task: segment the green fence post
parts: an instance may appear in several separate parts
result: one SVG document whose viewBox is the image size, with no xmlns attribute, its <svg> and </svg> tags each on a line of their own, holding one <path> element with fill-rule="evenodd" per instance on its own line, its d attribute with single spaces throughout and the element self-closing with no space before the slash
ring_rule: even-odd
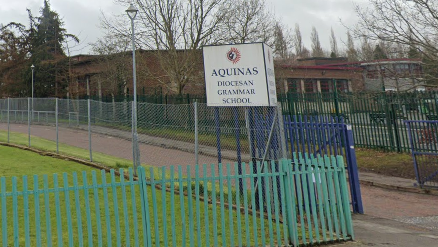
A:
<svg viewBox="0 0 438 247">
<path fill-rule="evenodd" d="M 345 168 L 342 156 L 338 156 L 337 159 L 337 164 L 340 170 L 339 173 L 340 183 L 342 195 L 342 200 L 345 217 L 346 218 L 347 234 L 351 236 L 352 240 L 354 240 L 354 235 L 352 219 L 350 210 L 349 201 L 348 191 L 347 180 L 345 173 Z"/>
<path fill-rule="evenodd" d="M 85 171 L 83 171 L 82 174 L 82 178 L 84 190 L 84 196 L 86 215 L 86 219 L 88 239 L 88 246 L 92 246 L 93 244 L 92 224 L 91 221 L 91 211 L 89 197 L 89 190 L 90 188 L 88 186 L 87 175 Z"/>
<path fill-rule="evenodd" d="M 2 239 L 3 247 L 7 247 L 8 245 L 8 240 L 7 242 L 8 237 L 7 230 L 8 230 L 7 223 L 7 219 L 6 200 L 6 179 L 3 177 L 0 178 L 1 188 L 1 206 L 2 210 L 1 214 L 2 220 Z"/>
<path fill-rule="evenodd" d="M 395 106 L 392 102 L 391 107 L 392 119 L 392 123 L 394 127 L 394 133 L 395 141 L 397 152 L 401 152 L 401 145 L 399 133 L 399 129 L 397 121 L 397 113 L 395 107 Z"/>
<path fill-rule="evenodd" d="M 155 184 L 156 184 L 153 167 L 150 167 L 149 171 L 150 175 L 151 191 L 152 197 L 153 217 L 154 221 L 155 241 L 155 245 L 158 247 L 160 246 L 160 241 L 158 221 L 158 211 L 157 209 L 159 205 L 157 205 L 157 196 Z M 161 203 L 165 204 L 165 200 Z M 152 237 L 152 235 L 149 236 Z"/>
<path fill-rule="evenodd" d="M 336 79 L 333 79 L 334 85 L 334 98 L 335 110 L 335 114 L 338 119 L 339 117 L 339 104 L 338 100 L 339 102 L 337 88 L 336 82 L 337 83 Z"/>
<path fill-rule="evenodd" d="M 145 243 L 144 241 L 144 245 L 148 246 L 152 246 L 152 238 L 150 224 L 149 205 L 147 187 L 148 189 L 146 177 L 145 170 L 142 166 L 138 167 L 138 171 L 140 184 L 140 188 L 142 200 L 142 206 L 144 217 L 143 227 L 147 228 L 146 229 L 146 233 L 144 237 Z"/>
<path fill-rule="evenodd" d="M 292 172 L 292 165 L 291 160 L 282 160 L 280 164 L 279 169 L 280 174 L 284 174 L 284 178 L 280 180 L 280 185 L 282 197 L 285 196 L 280 203 L 286 207 L 282 207 L 282 214 L 284 214 L 283 218 L 286 218 L 286 223 L 285 223 L 283 219 L 283 224 L 288 224 L 287 225 L 289 239 L 289 242 L 292 242 L 294 246 L 299 246 L 298 233 L 297 220 L 296 207 L 296 203 L 294 199 L 295 198 L 293 188 L 296 186 L 293 186 L 294 177 L 294 173 L 296 173 L 299 171 Z M 302 234 L 306 234 L 303 231 Z"/>
</svg>

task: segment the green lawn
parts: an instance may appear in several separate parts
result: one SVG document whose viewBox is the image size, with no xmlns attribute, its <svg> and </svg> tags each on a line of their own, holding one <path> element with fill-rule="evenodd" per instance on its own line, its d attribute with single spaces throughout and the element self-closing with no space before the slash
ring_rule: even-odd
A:
<svg viewBox="0 0 438 247">
<path fill-rule="evenodd" d="M 68 173 L 85 171 L 89 172 L 93 170 L 93 168 L 70 161 L 52 158 L 40 155 L 40 154 L 15 148 L 3 146 L 0 145 L 0 177 L 10 177 L 14 176 L 21 177 L 25 175 L 31 176 L 66 172 Z"/>
<path fill-rule="evenodd" d="M 74 162 L 61 160 L 10 147 L 0 146 L 0 171 L 1 181 L 6 187 L 1 186 L 0 193 L 11 192 L 13 188 L 12 181 L 16 179 L 17 191 L 22 191 L 27 181 L 27 190 L 34 190 L 36 184 L 40 190 L 44 188 L 45 173 L 47 176 L 47 188 L 50 189 L 46 204 L 46 199 L 43 194 L 18 194 L 15 206 L 11 195 L 2 200 L 0 205 L 1 217 L 6 216 L 6 228 L 2 228 L 1 234 L 6 232 L 2 229 L 7 229 L 7 233 L 9 245 L 13 244 L 14 234 L 14 208 L 16 208 L 18 227 L 18 238 L 19 246 L 24 246 L 26 237 L 25 232 L 29 232 L 30 245 L 36 247 L 38 224 L 40 227 L 43 247 L 47 245 L 46 237 L 47 229 L 50 229 L 52 242 L 55 246 L 59 241 L 67 245 L 70 235 L 73 240 L 73 246 L 78 246 L 80 238 L 87 245 L 88 239 L 96 245 L 99 241 L 98 230 L 101 226 L 101 238 L 103 245 L 107 246 L 110 242 L 115 245 L 118 235 L 123 246 L 128 240 L 133 246 L 135 238 L 135 232 L 138 232 L 139 243 L 142 244 L 143 240 L 139 187 L 132 182 L 122 187 L 120 177 L 111 175 Z M 216 242 L 220 247 L 224 241 L 229 244 L 232 234 L 237 244 L 237 229 L 240 224 L 244 244 L 247 237 L 251 245 L 269 235 L 268 221 L 249 215 L 245 227 L 244 214 L 240 214 L 241 220 L 239 225 L 237 219 L 238 211 L 230 209 L 227 205 L 221 210 L 220 205 L 211 204 L 183 194 L 176 194 L 149 187 L 147 191 L 148 195 L 150 222 L 153 243 L 158 240 L 163 244 L 167 240 L 170 245 L 174 241 L 177 246 L 182 246 L 184 242 L 189 243 L 190 236 L 201 241 L 201 246 L 213 245 L 215 240 L 212 236 L 217 236 Z M 167 180 L 166 187 L 187 193 L 188 188 L 195 192 L 196 186 L 187 186 L 187 182 L 183 182 L 176 180 Z M 88 189 L 81 188 L 85 181 L 90 185 L 93 181 L 92 173 L 96 173 L 95 181 L 99 186 Z M 279 223 L 280 232 L 273 228 L 273 237 L 283 235 L 283 224 Z M 90 214 L 92 235 L 88 234 L 87 214 Z M 101 186 L 104 180 L 109 183 L 113 180 L 112 186 Z M 234 194 L 233 188 L 222 195 L 227 198 L 229 193 Z M 25 230 L 24 224 L 27 219 L 29 223 L 29 231 Z M 56 196 L 59 196 L 59 208 L 56 207 Z M 199 212 L 199 232 L 197 221 L 196 212 Z M 58 189 L 55 185 L 54 179 L 58 179 Z M 41 218 L 36 224 L 37 212 Z M 72 187 L 80 188 L 77 194 Z M 134 202 L 136 210 L 137 217 L 134 217 Z M 264 230 L 259 229 L 263 222 L 265 226 Z M 211 189 L 208 193 L 210 200 L 212 197 Z M 134 231 L 136 222 L 139 231 Z M 219 192 L 214 198 L 220 198 Z M 86 211 L 88 202 L 90 211 Z M 50 214 L 45 214 L 48 207 Z M 69 187 L 66 193 L 63 188 Z M 196 206 L 200 202 L 198 211 Z M 168 227 L 164 232 L 164 225 Z M 193 229 L 192 236 L 189 229 Z M 38 204 L 40 211 L 36 210 Z M 118 214 L 116 210 L 116 204 L 118 208 Z M 50 227 L 46 227 L 50 221 Z M 77 179 L 77 183 L 72 182 Z"/>
<path fill-rule="evenodd" d="M 412 179 L 415 179 L 415 171 L 413 165 L 413 161 L 412 157 L 410 153 L 404 153 L 388 152 L 368 149 L 362 148 L 356 148 L 357 163 L 360 171 L 372 172 L 381 174 L 389 176 L 393 176 Z"/>
<path fill-rule="evenodd" d="M 109 167 L 114 168 L 125 168 L 132 167 L 132 161 L 112 156 L 97 152 L 93 152 L 93 162 Z M 60 153 L 69 156 L 79 158 L 85 160 L 89 160 L 89 150 L 67 145 L 59 142 L 59 149 Z M 34 136 L 31 136 L 31 146 L 36 149 L 44 151 L 56 152 L 56 142 Z M 10 143 L 24 146 L 28 146 L 28 138 L 27 134 L 12 132 L 10 136 Z M 0 131 L 0 141 L 7 141 L 7 131 Z"/>
</svg>

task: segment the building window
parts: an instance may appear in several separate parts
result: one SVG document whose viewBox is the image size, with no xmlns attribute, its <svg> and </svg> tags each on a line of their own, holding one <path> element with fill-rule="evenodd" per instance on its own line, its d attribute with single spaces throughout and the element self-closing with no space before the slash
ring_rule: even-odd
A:
<svg viewBox="0 0 438 247">
<path fill-rule="evenodd" d="M 366 78 L 369 79 L 378 79 L 379 77 L 379 71 L 377 67 L 375 66 L 368 66 L 366 69 Z"/>
<path fill-rule="evenodd" d="M 413 76 L 419 78 L 417 77 L 422 77 L 422 68 L 420 64 L 410 64 L 411 74 Z"/>
<path fill-rule="evenodd" d="M 302 92 L 301 85 L 301 80 L 299 79 L 295 79 L 289 78 L 288 81 L 288 91 L 291 92 Z"/>
<path fill-rule="evenodd" d="M 342 79 L 338 80 L 336 80 L 336 87 L 338 92 L 349 92 L 348 84 L 348 80 Z"/>
<path fill-rule="evenodd" d="M 321 92 L 323 93 L 332 92 L 332 86 L 330 82 L 330 80 L 320 80 L 320 84 Z"/>
<path fill-rule="evenodd" d="M 410 75 L 410 73 L 409 64 L 395 64 L 394 67 L 395 72 L 396 76 L 397 77 L 402 78 L 411 76 Z"/>
<path fill-rule="evenodd" d="M 306 79 L 304 82 L 304 88 L 306 93 L 314 93 L 318 92 L 317 87 L 317 81 L 314 79 Z"/>
</svg>

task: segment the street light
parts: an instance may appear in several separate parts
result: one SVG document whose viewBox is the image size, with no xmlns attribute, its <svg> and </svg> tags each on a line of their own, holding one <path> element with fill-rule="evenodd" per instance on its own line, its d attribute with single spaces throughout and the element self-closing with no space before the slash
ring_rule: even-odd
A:
<svg viewBox="0 0 438 247">
<path fill-rule="evenodd" d="M 34 69 L 35 67 L 32 63 L 31 67 L 32 73 L 32 90 L 31 94 L 32 102 L 32 119 L 33 119 L 34 103 Z"/>
<path fill-rule="evenodd" d="M 129 17 L 131 21 L 132 37 L 132 49 L 133 71 L 133 111 L 132 118 L 133 150 L 134 173 L 136 174 L 137 167 L 140 165 L 140 157 L 138 145 L 137 122 L 137 93 L 136 88 L 137 90 L 136 79 L 136 66 L 135 57 L 134 26 L 134 20 L 136 16 L 138 11 L 133 5 L 134 4 L 130 4 L 129 8 L 125 11 Z"/>
</svg>

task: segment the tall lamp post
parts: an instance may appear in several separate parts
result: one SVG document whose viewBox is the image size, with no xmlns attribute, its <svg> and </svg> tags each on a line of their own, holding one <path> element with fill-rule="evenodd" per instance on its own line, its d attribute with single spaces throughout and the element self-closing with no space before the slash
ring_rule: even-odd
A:
<svg viewBox="0 0 438 247">
<path fill-rule="evenodd" d="M 133 158 L 134 172 L 136 175 L 137 168 L 140 164 L 140 157 L 138 144 L 137 123 L 137 96 L 136 73 L 135 50 L 135 43 L 134 38 L 135 40 L 134 31 L 134 20 L 136 16 L 138 11 L 133 5 L 134 4 L 130 4 L 129 8 L 125 11 L 129 17 L 131 21 L 132 37 L 132 49 L 133 71 L 133 109 L 132 118 L 133 146 Z"/>
<path fill-rule="evenodd" d="M 34 69 L 35 67 L 32 63 L 31 67 L 32 73 L 32 88 L 31 97 L 32 101 L 31 99 L 32 103 L 31 101 L 32 105 L 32 119 L 33 119 L 34 103 Z"/>
</svg>

